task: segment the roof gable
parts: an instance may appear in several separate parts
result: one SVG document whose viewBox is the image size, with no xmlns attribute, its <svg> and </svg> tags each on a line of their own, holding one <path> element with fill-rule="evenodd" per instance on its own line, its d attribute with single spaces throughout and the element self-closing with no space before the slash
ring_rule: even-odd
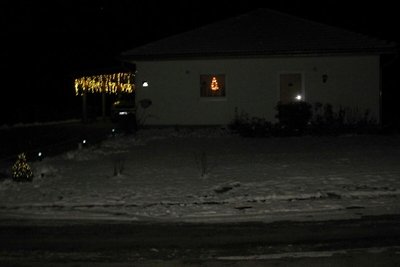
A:
<svg viewBox="0 0 400 267">
<path fill-rule="evenodd" d="M 257 10 L 235 17 L 204 26 L 199 28 L 163 39 L 122 53 L 122 56 L 135 59 L 154 59 L 227 56 L 256 56 L 287 55 L 327 54 L 382 53 L 393 52 L 396 44 L 372 38 L 356 33 L 267 9 L 257 9 Z"/>
</svg>

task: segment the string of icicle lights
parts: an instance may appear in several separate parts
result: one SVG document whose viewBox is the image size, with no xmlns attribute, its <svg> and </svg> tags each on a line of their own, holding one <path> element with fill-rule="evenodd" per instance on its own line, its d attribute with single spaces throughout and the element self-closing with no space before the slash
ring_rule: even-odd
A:
<svg viewBox="0 0 400 267">
<path fill-rule="evenodd" d="M 113 74 L 106 74 L 91 76 L 86 76 L 79 78 L 75 79 L 75 89 L 76 95 L 81 95 L 85 92 L 96 93 L 101 93 L 103 92 L 113 94 L 122 92 L 125 93 L 132 93 L 134 90 L 134 73 L 115 73 Z"/>
</svg>

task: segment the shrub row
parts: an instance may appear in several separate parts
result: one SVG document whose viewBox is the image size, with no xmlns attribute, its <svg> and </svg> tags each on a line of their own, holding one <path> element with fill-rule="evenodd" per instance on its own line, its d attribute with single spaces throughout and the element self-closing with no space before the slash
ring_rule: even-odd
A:
<svg viewBox="0 0 400 267">
<path fill-rule="evenodd" d="M 235 118 L 229 125 L 229 129 L 233 132 L 245 137 L 293 136 L 297 136 L 306 134 L 311 135 L 329 135 L 375 133 L 378 131 L 378 126 L 375 120 L 371 118 L 368 110 L 362 113 L 356 109 L 345 108 L 341 107 L 334 111 L 332 104 L 316 103 L 312 105 L 306 102 L 295 102 L 286 104 L 278 103 L 276 107 L 277 112 L 276 116 L 277 122 L 273 123 L 263 118 L 256 117 L 252 117 L 247 113 L 243 111 L 239 113 L 238 109 L 235 109 Z"/>
</svg>

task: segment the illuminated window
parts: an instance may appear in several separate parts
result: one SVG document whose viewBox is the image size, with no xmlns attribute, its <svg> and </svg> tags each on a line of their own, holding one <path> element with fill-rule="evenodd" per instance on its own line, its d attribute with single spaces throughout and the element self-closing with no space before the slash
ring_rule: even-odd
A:
<svg viewBox="0 0 400 267">
<path fill-rule="evenodd" d="M 219 75 L 200 75 L 200 96 L 203 97 L 225 97 L 225 75 L 221 74 L 217 74 Z"/>
</svg>

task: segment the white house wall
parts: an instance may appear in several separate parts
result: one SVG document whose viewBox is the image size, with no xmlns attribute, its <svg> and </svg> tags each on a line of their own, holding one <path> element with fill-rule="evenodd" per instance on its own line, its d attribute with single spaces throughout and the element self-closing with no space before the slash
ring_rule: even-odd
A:
<svg viewBox="0 0 400 267">
<path fill-rule="evenodd" d="M 380 81 L 379 56 L 360 56 L 358 57 L 309 57 L 287 58 L 237 59 L 157 61 L 136 62 L 137 70 L 136 80 L 137 86 L 136 96 L 137 101 L 148 98 L 152 101 L 152 105 L 141 115 L 143 111 L 139 109 L 138 116 L 146 116 L 146 124 L 151 125 L 222 125 L 230 123 L 234 117 L 235 108 L 252 116 L 261 117 L 274 122 L 276 113 L 275 107 L 279 99 L 279 75 L 283 73 L 302 73 L 305 101 L 312 103 L 328 103 L 337 106 L 356 108 L 363 113 L 367 108 L 375 119 L 379 119 L 379 99 Z M 201 74 L 225 74 L 226 98 L 200 98 L 200 78 Z M 142 87 L 142 81 L 148 81 L 149 87 Z M 323 82 L 323 75 L 327 75 L 327 81 Z"/>
</svg>

